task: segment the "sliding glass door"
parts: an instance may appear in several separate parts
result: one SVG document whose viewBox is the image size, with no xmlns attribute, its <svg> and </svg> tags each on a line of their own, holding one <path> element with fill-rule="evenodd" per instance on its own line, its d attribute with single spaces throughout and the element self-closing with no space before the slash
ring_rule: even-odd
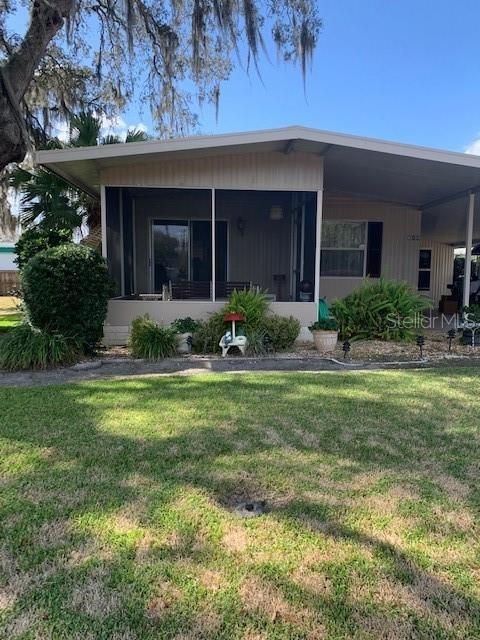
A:
<svg viewBox="0 0 480 640">
<path fill-rule="evenodd" d="M 162 285 L 177 284 L 188 282 L 199 282 L 210 283 L 212 272 L 212 255 L 211 222 L 202 220 L 153 220 L 152 225 L 152 246 L 153 288 L 154 292 L 162 292 Z M 223 221 L 217 221 L 215 242 L 216 246 L 216 281 L 225 282 L 227 278 L 227 223 Z"/>
</svg>

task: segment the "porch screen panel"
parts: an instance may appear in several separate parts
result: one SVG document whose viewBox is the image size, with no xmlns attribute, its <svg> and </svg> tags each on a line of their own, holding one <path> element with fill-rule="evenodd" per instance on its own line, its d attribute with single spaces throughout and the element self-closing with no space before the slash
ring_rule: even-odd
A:
<svg viewBox="0 0 480 640">
<path fill-rule="evenodd" d="M 120 203 L 120 189 L 116 187 L 106 187 L 105 194 L 107 237 L 107 261 L 109 271 L 114 283 L 114 296 L 121 296 L 122 268 L 122 254 L 123 248 L 121 242 Z"/>
<path fill-rule="evenodd" d="M 122 221 L 124 264 L 124 292 L 126 296 L 134 293 L 134 257 L 133 234 L 133 207 L 132 198 L 127 189 L 122 189 Z"/>
</svg>

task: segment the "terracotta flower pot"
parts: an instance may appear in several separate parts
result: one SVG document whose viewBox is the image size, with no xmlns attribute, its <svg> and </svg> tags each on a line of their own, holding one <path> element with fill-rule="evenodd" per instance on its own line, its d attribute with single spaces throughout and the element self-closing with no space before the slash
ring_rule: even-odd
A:
<svg viewBox="0 0 480 640">
<path fill-rule="evenodd" d="M 314 330 L 312 332 L 316 349 L 321 353 L 334 351 L 338 340 L 338 331 Z"/>
</svg>

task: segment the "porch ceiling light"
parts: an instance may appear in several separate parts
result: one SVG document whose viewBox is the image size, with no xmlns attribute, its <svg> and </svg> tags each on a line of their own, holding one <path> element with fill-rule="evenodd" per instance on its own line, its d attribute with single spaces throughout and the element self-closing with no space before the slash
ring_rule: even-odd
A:
<svg viewBox="0 0 480 640">
<path fill-rule="evenodd" d="M 284 216 L 283 213 L 283 209 L 281 206 L 277 205 L 273 205 L 270 209 L 270 220 L 282 220 Z"/>
</svg>

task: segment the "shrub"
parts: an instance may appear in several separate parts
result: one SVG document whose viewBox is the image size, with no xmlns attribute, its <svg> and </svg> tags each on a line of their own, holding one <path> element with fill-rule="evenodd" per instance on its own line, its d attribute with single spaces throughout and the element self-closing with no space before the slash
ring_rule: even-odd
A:
<svg viewBox="0 0 480 640">
<path fill-rule="evenodd" d="M 26 323 L 14 328 L 0 340 L 0 368 L 10 370 L 33 369 L 45 369 L 49 367 L 71 364 L 79 360 L 81 349 L 81 345 L 77 340 L 63 336 L 57 333 L 52 334 L 35 329 Z"/>
<path fill-rule="evenodd" d="M 310 331 L 338 331 L 338 323 L 334 317 L 329 317 L 327 318 L 321 318 L 309 326 Z"/>
<path fill-rule="evenodd" d="M 59 333 L 68 337 L 74 337 L 80 340 L 86 352 L 91 352 L 103 334 L 103 323 L 106 316 L 108 299 L 112 292 L 112 286 L 105 261 L 98 253 L 87 247 L 71 244 L 49 249 L 41 252 L 29 260 L 22 273 L 22 285 L 25 304 L 32 324 L 41 330 L 50 333 Z"/>
<path fill-rule="evenodd" d="M 223 309 L 222 314 L 231 313 L 241 313 L 245 318 L 243 325 L 246 333 L 258 329 L 264 318 L 267 312 L 269 304 L 263 292 L 253 289 L 246 289 L 242 290 L 234 290 L 231 295 L 228 302 Z"/>
<path fill-rule="evenodd" d="M 417 315 L 431 306 L 428 300 L 419 295 L 405 282 L 390 281 L 381 279 L 377 282 L 365 284 L 345 298 L 334 302 L 330 308 L 338 323 L 341 338 L 395 340 L 405 340 L 412 339 L 415 334 Z"/>
<path fill-rule="evenodd" d="M 195 333 L 199 327 L 199 323 L 195 320 L 190 317 L 180 319 L 176 319 L 172 324 L 173 329 L 174 328 L 176 332 L 180 334 L 187 333 Z"/>
<path fill-rule="evenodd" d="M 220 351 L 219 342 L 226 331 L 228 326 L 223 319 L 224 312 L 222 309 L 221 311 L 211 314 L 207 320 L 199 322 L 197 329 L 193 335 L 192 346 L 193 350 L 198 353 L 216 353 Z"/>
<path fill-rule="evenodd" d="M 261 324 L 262 328 L 268 336 L 271 341 L 271 345 L 275 351 L 282 351 L 292 347 L 300 331 L 300 323 L 295 317 L 285 317 L 274 314 L 265 316 Z"/>
<path fill-rule="evenodd" d="M 142 358 L 152 360 L 157 360 L 173 356 L 176 351 L 176 335 L 177 333 L 173 327 L 160 326 L 147 315 L 143 317 L 136 318 L 132 323 L 130 339 L 130 345 L 133 357 Z"/>
<path fill-rule="evenodd" d="M 56 247 L 67 243 L 71 243 L 72 239 L 72 232 L 64 229 L 54 229 L 44 228 L 40 225 L 25 230 L 21 235 L 15 246 L 16 260 L 19 269 L 22 270 L 29 260 L 40 252 L 50 248 Z"/>
</svg>

